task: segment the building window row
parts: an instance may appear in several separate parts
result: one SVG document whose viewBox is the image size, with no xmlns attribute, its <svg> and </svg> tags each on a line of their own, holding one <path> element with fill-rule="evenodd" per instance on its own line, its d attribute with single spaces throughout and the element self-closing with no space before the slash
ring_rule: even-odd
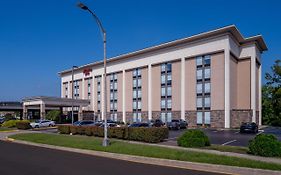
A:
<svg viewBox="0 0 281 175">
<path fill-rule="evenodd" d="M 97 76 L 99 77 L 96 77 L 97 83 L 97 112 L 99 112 L 100 114 L 101 110 L 101 76 Z"/>
<path fill-rule="evenodd" d="M 161 65 L 161 100 L 160 104 L 161 110 L 161 120 L 164 122 L 170 122 L 172 118 L 172 79 L 172 64 L 170 63 L 165 63 Z"/>
<path fill-rule="evenodd" d="M 142 120 L 141 112 L 142 108 L 142 84 L 141 69 L 139 68 L 137 68 L 133 70 L 133 122 L 141 122 Z"/>
<path fill-rule="evenodd" d="M 77 80 L 75 81 L 74 82 L 74 98 L 77 99 L 79 98 L 79 87 L 80 89 L 79 85 L 79 81 Z"/>
<path fill-rule="evenodd" d="M 117 75 L 116 73 L 112 73 L 111 75 L 110 73 L 110 116 L 111 120 L 116 121 L 117 121 L 117 92 L 118 92 L 117 88 L 118 86 Z"/>
<path fill-rule="evenodd" d="M 197 113 L 197 124 L 200 125 L 204 124 L 205 125 L 210 125 L 210 119 L 211 115 L 210 111 L 211 107 L 211 57 L 208 55 L 204 56 L 201 56 L 196 58 L 196 69 L 197 67 L 196 74 L 197 82 L 196 87 L 197 101 L 196 99 Z"/>
</svg>

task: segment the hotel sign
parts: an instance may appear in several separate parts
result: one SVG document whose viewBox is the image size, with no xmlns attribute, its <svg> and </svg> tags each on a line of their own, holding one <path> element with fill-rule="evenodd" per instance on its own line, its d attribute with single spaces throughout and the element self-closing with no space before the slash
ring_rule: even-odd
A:
<svg viewBox="0 0 281 175">
<path fill-rule="evenodd" d="M 86 69 L 84 69 L 83 72 L 85 76 L 89 76 L 92 71 L 92 69 L 88 68 Z"/>
</svg>

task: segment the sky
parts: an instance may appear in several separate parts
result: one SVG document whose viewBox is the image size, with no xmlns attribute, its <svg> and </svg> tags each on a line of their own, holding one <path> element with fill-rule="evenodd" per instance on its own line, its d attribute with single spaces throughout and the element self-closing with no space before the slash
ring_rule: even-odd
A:
<svg viewBox="0 0 281 175">
<path fill-rule="evenodd" d="M 77 8 L 77 0 L 0 0 L 0 101 L 18 101 L 25 97 L 42 95 L 51 96 L 60 96 L 60 79 L 57 72 L 70 68 L 74 65 L 80 66 L 102 59 L 103 54 L 101 33 L 90 14 Z M 244 37 L 248 37 L 259 34 L 263 36 L 268 46 L 269 50 L 262 55 L 262 73 L 268 72 L 276 59 L 281 59 L 281 0 L 235 0 L 231 1 L 221 0 L 122 0 L 80 0 L 99 16 L 107 32 L 107 46 L 108 58 L 155 45 L 233 24 L 237 26 Z"/>
</svg>

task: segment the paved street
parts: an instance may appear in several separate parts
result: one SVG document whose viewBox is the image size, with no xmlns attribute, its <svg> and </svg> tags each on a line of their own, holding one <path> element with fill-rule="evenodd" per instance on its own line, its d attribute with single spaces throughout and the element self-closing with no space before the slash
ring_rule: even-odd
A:
<svg viewBox="0 0 281 175">
<path fill-rule="evenodd" d="M 254 138 L 257 134 L 245 133 L 241 134 L 238 130 L 225 130 L 207 129 L 203 129 L 203 130 L 208 136 L 210 140 L 211 144 L 225 145 L 236 146 L 248 146 L 249 141 Z M 187 130 L 181 130 L 179 131 L 170 131 L 168 140 L 169 141 L 160 143 L 160 144 L 169 145 L 173 145 L 173 146 L 177 145 L 176 141 L 179 136 Z M 269 127 L 266 128 L 261 130 L 260 130 L 258 134 L 263 133 L 267 134 L 271 134 L 275 135 L 281 142 L 281 128 Z"/>
<path fill-rule="evenodd" d="M 0 141 L 0 166 L 1 164 L 0 173 L 2 175 L 28 175 L 32 174 L 49 175 L 55 174 L 80 175 L 85 175 L 89 174 L 94 175 L 123 175 L 127 174 L 142 175 L 150 174 L 159 175 L 169 175 L 173 174 L 182 175 L 216 175 L 213 173 L 201 172 L 197 171 L 166 167 L 143 164 L 124 161 L 113 159 L 98 157 L 75 153 L 61 151 L 55 150 L 12 143 Z"/>
</svg>

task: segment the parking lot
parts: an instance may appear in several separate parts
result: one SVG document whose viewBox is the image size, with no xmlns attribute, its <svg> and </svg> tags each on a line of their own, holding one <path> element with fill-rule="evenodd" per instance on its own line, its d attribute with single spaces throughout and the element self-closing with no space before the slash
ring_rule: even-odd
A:
<svg viewBox="0 0 281 175">
<path fill-rule="evenodd" d="M 236 146 L 248 146 L 249 141 L 254 138 L 256 134 L 246 133 L 241 134 L 238 130 L 227 130 L 207 129 L 202 129 L 206 134 L 209 137 L 211 144 L 225 145 Z M 176 141 L 179 136 L 187 130 L 180 130 L 178 131 L 170 131 L 169 135 L 169 139 L 165 142 L 160 143 L 160 144 L 169 145 L 177 145 L 177 141 Z M 267 134 L 271 134 L 275 135 L 281 142 L 281 128 L 270 127 L 266 127 L 268 128 L 261 129 L 257 134 L 259 134 L 263 133 Z"/>
<path fill-rule="evenodd" d="M 256 134 L 249 133 L 245 133 L 241 134 L 238 130 L 231 130 L 211 129 L 202 129 L 206 134 L 209 137 L 211 144 L 225 145 L 234 146 L 248 146 L 249 141 L 254 138 L 257 134 L 265 133 L 266 134 L 271 134 L 275 135 L 281 142 L 281 128 L 273 127 L 265 127 L 267 128 L 260 129 L 258 133 Z M 188 131 L 186 129 L 183 129 L 179 130 L 170 130 L 169 134 L 169 138 L 164 142 L 159 143 L 159 144 L 176 146 L 177 144 L 177 138 L 181 135 L 186 131 Z M 37 131 L 48 133 L 57 133 L 57 129 L 55 128 L 44 128 L 43 130 L 39 130 Z"/>
</svg>

